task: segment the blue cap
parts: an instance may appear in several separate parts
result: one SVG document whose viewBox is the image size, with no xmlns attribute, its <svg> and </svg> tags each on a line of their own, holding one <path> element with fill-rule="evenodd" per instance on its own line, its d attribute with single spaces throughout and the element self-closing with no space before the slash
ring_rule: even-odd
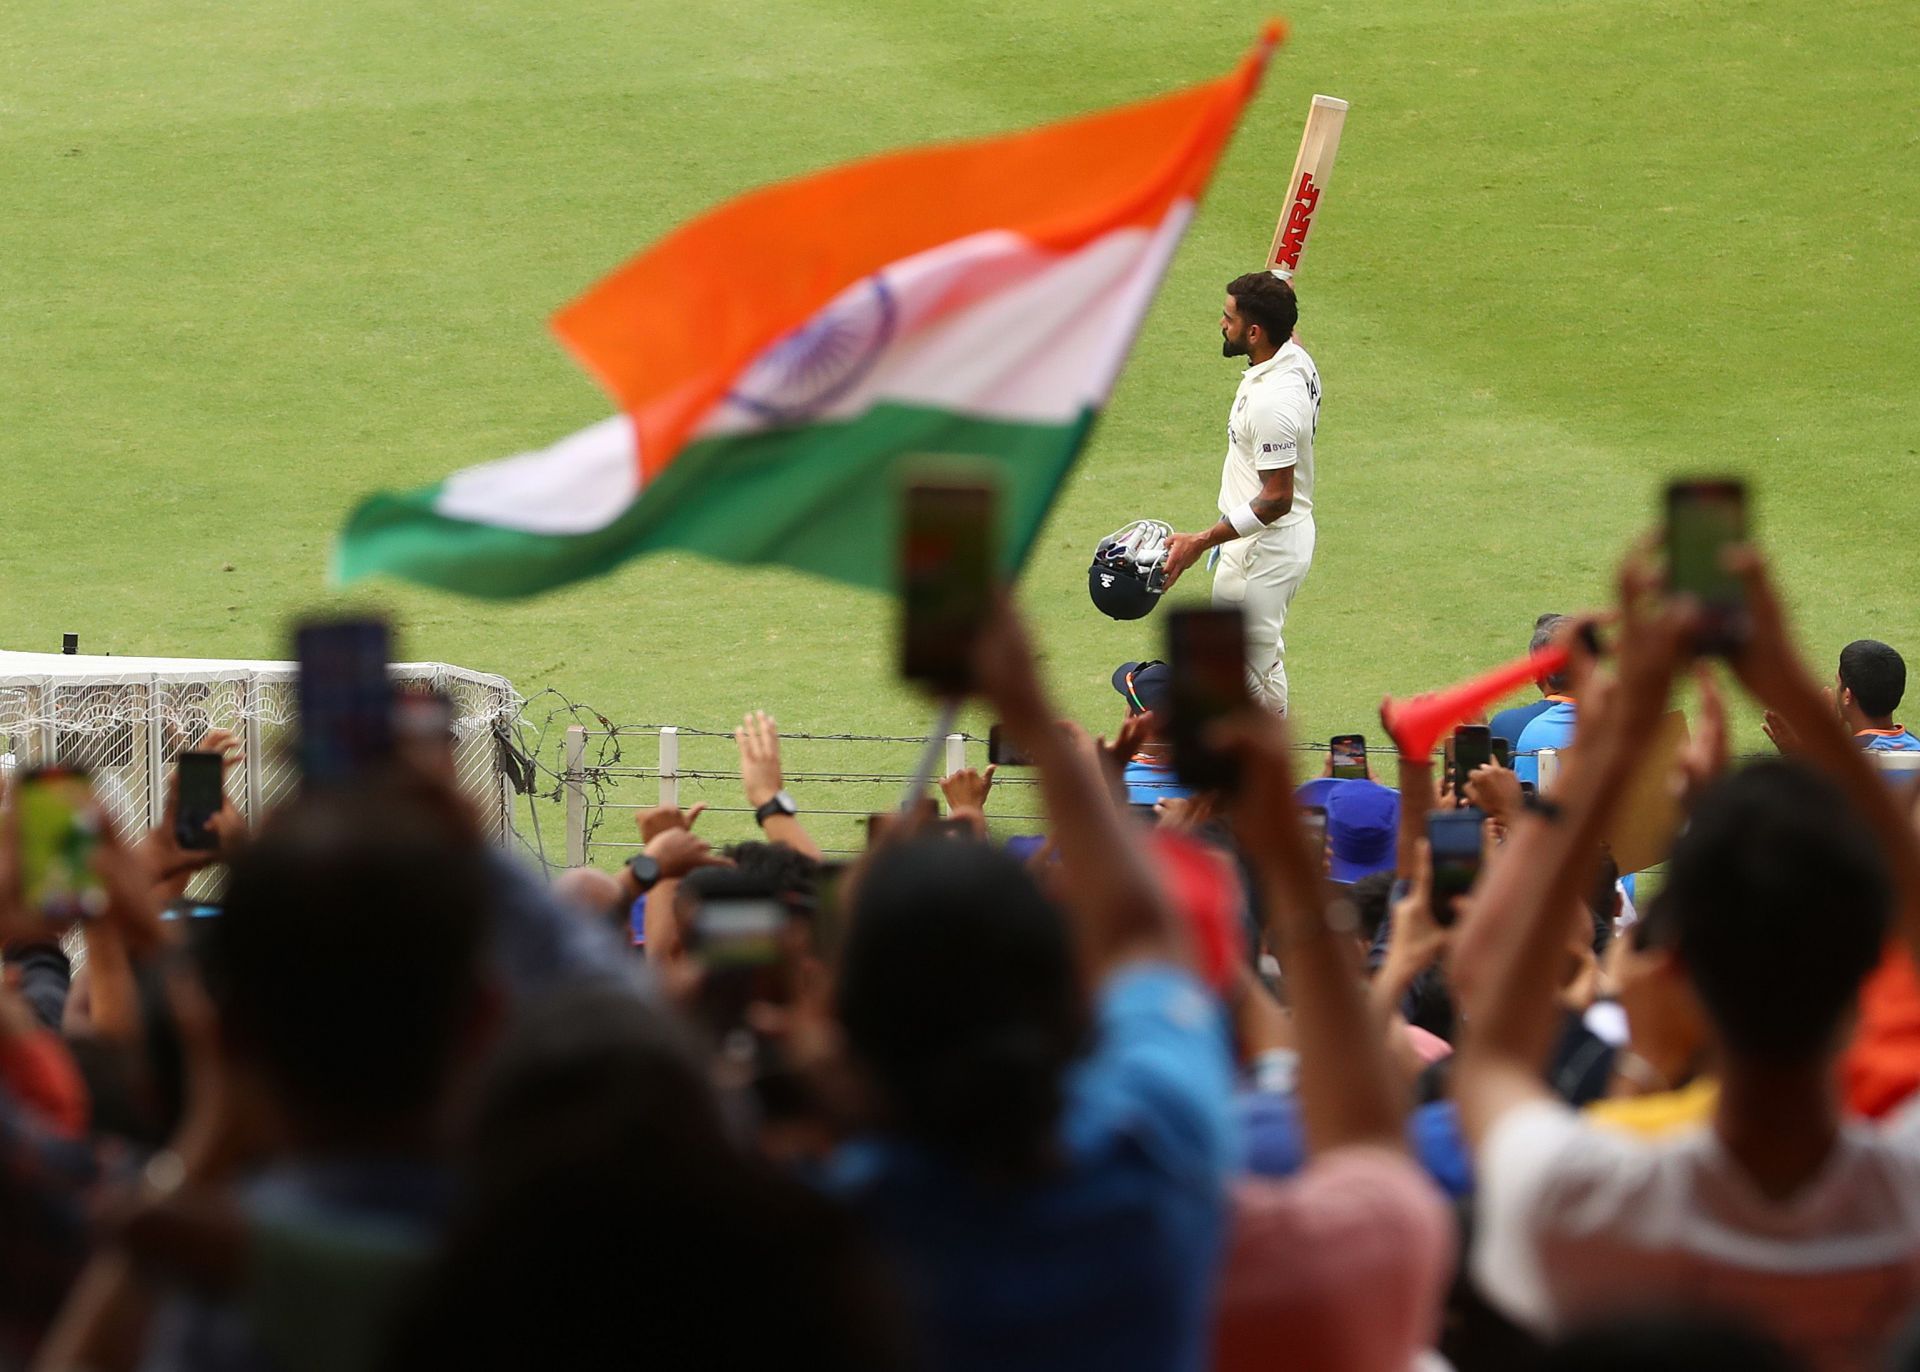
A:
<svg viewBox="0 0 1920 1372">
<path fill-rule="evenodd" d="M 1376 872 L 1390 872 L 1395 868 L 1400 799 L 1396 791 L 1371 781 L 1351 778 L 1327 790 L 1326 804 L 1331 880 L 1350 884 Z"/>
<path fill-rule="evenodd" d="M 1167 715 L 1171 689 L 1171 669 L 1164 661 L 1123 662 L 1114 672 L 1111 679 L 1115 690 L 1127 699 L 1130 714 L 1152 712 L 1159 716 L 1164 724 Z"/>
</svg>

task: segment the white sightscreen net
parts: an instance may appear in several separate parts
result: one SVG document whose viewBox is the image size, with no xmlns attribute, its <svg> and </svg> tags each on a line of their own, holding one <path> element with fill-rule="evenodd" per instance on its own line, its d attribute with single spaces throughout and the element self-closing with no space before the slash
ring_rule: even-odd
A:
<svg viewBox="0 0 1920 1372">
<path fill-rule="evenodd" d="M 247 761 L 228 780 L 228 796 L 249 817 L 258 816 L 292 794 L 299 776 L 295 751 L 296 671 L 294 663 L 174 659 L 145 659 L 0 652 L 0 754 L 10 766 L 65 765 L 87 768 L 116 828 L 134 835 L 161 820 L 175 758 L 211 728 L 229 729 L 242 741 Z M 396 682 L 429 684 L 448 695 L 455 707 L 456 763 L 460 784 L 479 810 L 493 840 L 504 845 L 513 839 L 511 796 L 500 762 L 495 731 L 512 734 L 523 702 L 507 679 L 445 664 L 409 663 L 390 668 Z"/>
</svg>

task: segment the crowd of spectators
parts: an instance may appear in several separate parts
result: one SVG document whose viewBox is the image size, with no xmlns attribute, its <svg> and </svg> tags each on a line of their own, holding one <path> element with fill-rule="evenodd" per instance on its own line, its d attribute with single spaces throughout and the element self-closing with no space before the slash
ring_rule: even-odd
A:
<svg viewBox="0 0 1920 1372">
<path fill-rule="evenodd" d="M 1489 725 L 1515 752 L 1454 784 L 1427 758 L 1395 758 L 1393 778 L 1304 775 L 1285 721 L 1254 710 L 1216 726 L 1240 776 L 1230 793 L 1181 786 L 1168 748 L 1166 664 L 1124 663 L 1112 742 L 1059 718 L 1020 620 L 1003 606 L 978 645 L 975 687 L 1038 778 L 1047 828 L 1025 845 L 990 840 L 993 770 L 942 779 L 947 809 L 904 813 L 850 866 L 826 862 L 785 782 L 774 721 L 749 714 L 735 738 L 763 840 L 717 850 L 698 834 L 699 808 L 644 811 L 632 862 L 545 879 L 483 842 L 435 738 L 348 786 L 318 787 L 250 826 L 227 809 L 209 851 L 182 849 L 172 824 L 100 844 L 105 911 L 68 931 L 22 901 L 16 807 L 0 831 L 0 1367 L 361 1372 L 420 1367 L 1015 1369 L 1868 1369 L 1920 1366 L 1920 979 L 1920 841 L 1906 790 L 1868 755 L 1920 746 L 1896 721 L 1905 665 L 1885 643 L 1850 644 L 1828 688 L 1798 658 L 1761 558 L 1739 550 L 1751 632 L 1723 664 L 1693 660 L 1693 612 L 1632 559 L 1605 615 L 1541 616 L 1533 645 L 1571 644 L 1568 668 Z M 1699 705 L 1669 781 L 1685 818 L 1662 874 L 1626 901 L 1607 844 L 1678 678 L 1693 673 Z M 1427 815 L 1464 806 L 1482 832 L 1480 875 L 1464 897 L 1437 898 Z M 1733 765 L 1721 693 L 1737 685 L 1762 709 L 1779 757 Z M 223 893 L 207 908 L 180 898 L 212 866 Z M 1549 790 L 1525 766 L 1542 747 L 1561 759 Z"/>
</svg>

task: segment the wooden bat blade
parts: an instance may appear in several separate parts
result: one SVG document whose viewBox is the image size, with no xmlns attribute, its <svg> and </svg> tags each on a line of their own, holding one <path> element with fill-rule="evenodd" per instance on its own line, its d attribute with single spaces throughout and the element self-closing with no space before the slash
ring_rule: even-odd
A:
<svg viewBox="0 0 1920 1372">
<path fill-rule="evenodd" d="M 1277 224 L 1267 262 L 1267 269 L 1288 280 L 1297 273 L 1320 200 L 1330 178 L 1349 106 L 1344 99 L 1316 94 L 1312 99 L 1303 137 L 1289 181 L 1285 206 Z"/>
</svg>

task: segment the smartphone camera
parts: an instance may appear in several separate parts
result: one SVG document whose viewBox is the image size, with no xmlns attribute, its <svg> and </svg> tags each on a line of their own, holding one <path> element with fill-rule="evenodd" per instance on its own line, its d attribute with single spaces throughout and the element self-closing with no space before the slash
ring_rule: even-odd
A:
<svg viewBox="0 0 1920 1372">
<path fill-rule="evenodd" d="M 1244 620 L 1238 609 L 1186 609 L 1169 615 L 1168 644 L 1171 673 L 1169 733 L 1176 774 L 1183 783 L 1199 789 L 1232 789 L 1238 782 L 1237 760 L 1208 746 L 1207 735 L 1215 722 L 1250 708 L 1246 678 Z"/>
<path fill-rule="evenodd" d="M 948 696 L 964 694 L 971 686 L 974 645 L 991 609 L 996 571 L 995 523 L 997 500 L 993 488 L 984 484 L 918 482 L 906 488 L 899 565 L 901 599 L 900 666 L 901 675 Z"/>
<path fill-rule="evenodd" d="M 990 765 L 1017 768 L 1034 766 L 1033 760 L 1003 735 L 1002 726 L 996 723 L 989 729 L 988 760 Z"/>
<path fill-rule="evenodd" d="M 1490 764 L 1493 760 L 1493 740 L 1488 725 L 1462 725 L 1457 728 L 1453 736 L 1452 758 L 1454 804 L 1460 807 L 1467 806 L 1466 789 L 1472 773 L 1479 768 Z"/>
<path fill-rule="evenodd" d="M 224 758 L 216 752 L 188 751 L 180 754 L 177 763 L 177 796 L 174 825 L 174 838 L 179 847 L 189 851 L 209 851 L 218 848 L 218 837 L 212 823 L 224 806 Z"/>
<path fill-rule="evenodd" d="M 1368 773 L 1366 741 L 1362 734 L 1336 735 L 1330 740 L 1329 751 L 1332 777 L 1340 779 L 1367 779 Z"/>
<path fill-rule="evenodd" d="M 27 905 L 48 921 L 58 923 L 97 917 L 106 911 L 106 891 L 93 863 L 101 838 L 101 818 L 88 773 L 77 769 L 43 768 L 30 771 L 21 779 L 15 794 L 21 893 Z"/>
<path fill-rule="evenodd" d="M 1695 638 L 1694 649 L 1700 654 L 1724 655 L 1737 649 L 1745 640 L 1749 629 L 1744 589 L 1739 577 L 1723 565 L 1724 550 L 1747 540 L 1747 501 L 1745 484 L 1734 479 L 1675 481 L 1666 492 L 1667 585 L 1670 594 L 1691 596 L 1700 606 L 1703 619 Z"/>
<path fill-rule="evenodd" d="M 1453 900 L 1469 892 L 1479 876 L 1482 857 L 1482 814 L 1475 809 L 1434 811 L 1428 815 L 1427 830 L 1432 866 L 1430 911 L 1435 922 L 1442 927 L 1450 927 L 1454 921 Z"/>
</svg>

